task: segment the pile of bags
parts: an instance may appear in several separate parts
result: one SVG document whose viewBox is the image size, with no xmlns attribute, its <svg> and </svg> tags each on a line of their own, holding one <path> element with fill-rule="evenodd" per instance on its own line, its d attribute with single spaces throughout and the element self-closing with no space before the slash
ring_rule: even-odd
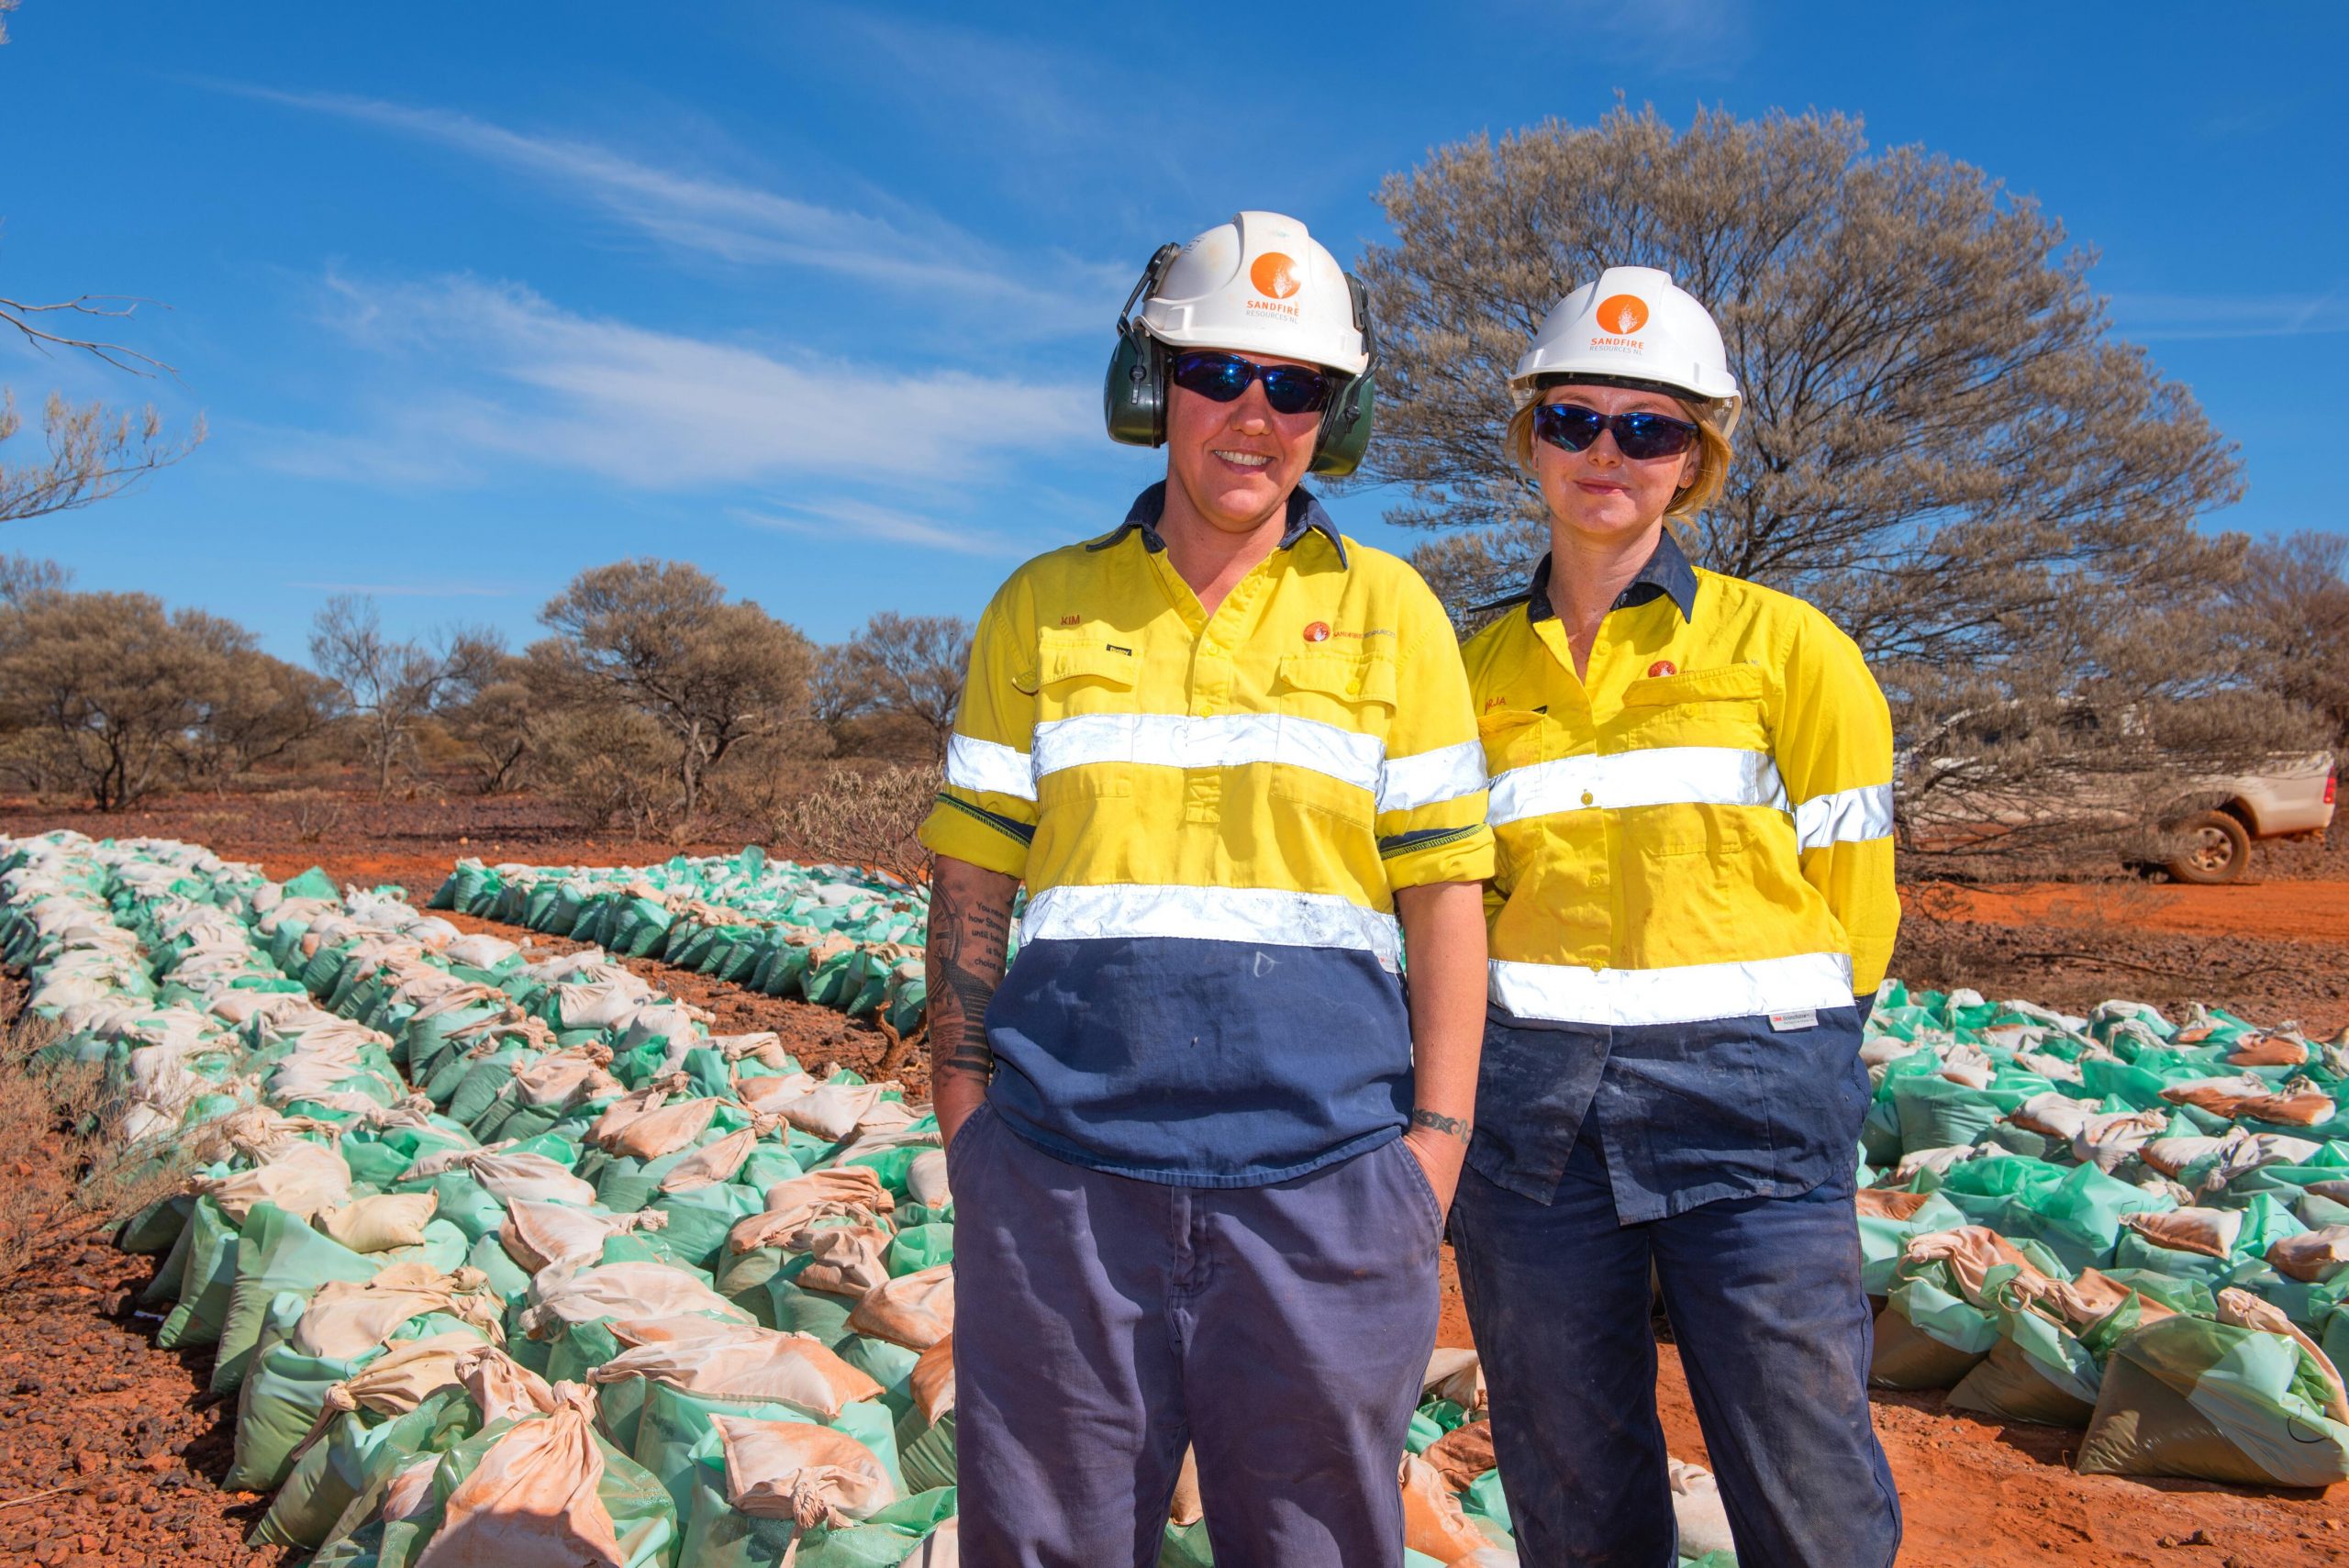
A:
<svg viewBox="0 0 2349 1568">
<path fill-rule="evenodd" d="M 594 943 L 619 956 L 654 958 L 774 995 L 802 997 L 860 1017 L 875 1016 L 901 1034 L 918 1022 L 926 997 L 921 957 L 928 916 L 928 892 L 871 871 L 769 861 L 755 845 L 732 857 L 677 857 L 660 866 L 561 869 L 461 860 L 430 905 Z"/>
<path fill-rule="evenodd" d="M 44 1056 L 102 1063 L 131 1135 L 160 1158 L 192 1146 L 205 1160 L 184 1191 L 128 1221 L 119 1241 L 163 1259 L 145 1298 L 166 1346 L 212 1349 L 212 1388 L 237 1403 L 231 1487 L 274 1494 L 255 1541 L 307 1550 L 333 1568 L 572 1567 L 735 1568 L 791 1559 L 801 1568 L 954 1563 L 953 1207 L 934 1118 L 907 1106 L 896 1085 L 803 1066 L 769 1034 L 727 1036 L 595 950 L 551 959 L 419 912 L 388 892 L 339 894 L 315 872 L 284 884 L 184 844 L 58 834 L 0 842 L 0 960 L 30 974 L 32 1008 L 60 1031 Z M 1473 1351 L 1438 1351 L 1398 1473 L 1414 1562 L 1499 1568 L 1515 1561 Z M 1731 1562 L 1710 1477 L 1684 1467 L 1675 1479 L 1684 1548 L 1708 1568 Z M 1195 1485 L 1171 1509 L 1163 1562 L 1210 1561 Z"/>
<path fill-rule="evenodd" d="M 2143 1004 L 2108 1001 L 2082 1018 L 1962 991 L 1912 994 L 1890 983 L 1871 1017 L 1863 1052 L 1876 1086 L 1863 1137 L 1860 1206 L 1867 1289 L 1881 1299 L 1872 1377 L 1880 1387 L 1950 1390 L 1951 1406 L 1996 1417 L 2082 1428 L 2081 1471 L 2314 1487 L 2349 1479 L 2349 1405 L 2338 1368 L 2349 1342 L 2349 1047 L 2200 1006 L 2180 1026 Z"/>
</svg>

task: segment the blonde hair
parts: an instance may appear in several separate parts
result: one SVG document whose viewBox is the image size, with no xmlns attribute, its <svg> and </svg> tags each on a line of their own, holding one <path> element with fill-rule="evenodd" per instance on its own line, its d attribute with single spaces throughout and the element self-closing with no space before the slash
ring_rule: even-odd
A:
<svg viewBox="0 0 2349 1568">
<path fill-rule="evenodd" d="M 1718 406 L 1714 402 L 1673 395 L 1684 411 L 1699 428 L 1698 464 L 1695 478 L 1676 491 L 1664 516 L 1684 523 L 1694 519 L 1719 500 L 1734 454 L 1731 441 L 1720 426 Z M 1546 387 L 1513 415 L 1506 428 L 1503 444 L 1505 455 L 1529 477 L 1536 475 L 1533 427 L 1536 410 L 1546 396 Z"/>
</svg>

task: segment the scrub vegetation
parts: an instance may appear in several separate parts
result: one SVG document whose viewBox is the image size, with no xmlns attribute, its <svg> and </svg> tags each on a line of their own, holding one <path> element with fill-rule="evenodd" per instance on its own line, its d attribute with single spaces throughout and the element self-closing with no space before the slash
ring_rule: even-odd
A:
<svg viewBox="0 0 2349 1568">
<path fill-rule="evenodd" d="M 139 595 L 76 593 L 55 562 L 0 556 L 0 787 L 49 803 L 116 812 L 172 790 L 280 793 L 315 806 L 323 838 L 341 820 L 335 789 L 354 779 L 379 802 L 460 794 L 550 795 L 588 830 L 617 827 L 640 836 L 745 835 L 819 846 L 826 856 L 911 869 L 920 858 L 912 835 L 930 797 L 969 653 L 970 626 L 960 618 L 881 614 L 845 643 L 822 648 L 689 563 L 639 559 L 584 571 L 540 613 L 550 635 L 515 653 L 495 630 L 456 627 L 429 640 L 389 638 L 370 598 L 338 595 L 317 615 L 309 644 L 314 670 L 261 653 L 251 633 L 226 619 Z"/>
</svg>

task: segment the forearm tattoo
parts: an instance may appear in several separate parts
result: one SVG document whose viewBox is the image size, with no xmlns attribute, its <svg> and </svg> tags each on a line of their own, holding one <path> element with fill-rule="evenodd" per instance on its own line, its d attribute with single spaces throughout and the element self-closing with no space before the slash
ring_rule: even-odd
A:
<svg viewBox="0 0 2349 1568">
<path fill-rule="evenodd" d="M 1468 1140 L 1473 1123 L 1470 1119 L 1445 1116 L 1419 1106 L 1411 1111 L 1409 1120 L 1412 1126 L 1425 1127 L 1464 1142 Z"/>
<path fill-rule="evenodd" d="M 995 1061 L 985 1037 L 985 1015 L 1005 972 L 1009 918 L 1008 897 L 996 908 L 992 900 L 975 899 L 943 878 L 934 883 L 925 961 L 932 1072 L 973 1074 L 984 1081 L 991 1075 Z"/>
</svg>

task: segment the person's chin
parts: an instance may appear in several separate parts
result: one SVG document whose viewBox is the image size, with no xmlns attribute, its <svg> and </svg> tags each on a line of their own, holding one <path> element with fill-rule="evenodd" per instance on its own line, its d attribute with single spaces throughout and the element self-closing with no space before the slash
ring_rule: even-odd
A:
<svg viewBox="0 0 2349 1568">
<path fill-rule="evenodd" d="M 1217 526 L 1230 531 L 1244 531 L 1256 526 L 1266 514 L 1279 504 L 1283 497 L 1277 484 L 1269 480 L 1255 480 L 1219 488 L 1210 498 L 1210 504 L 1206 509 Z"/>
</svg>

